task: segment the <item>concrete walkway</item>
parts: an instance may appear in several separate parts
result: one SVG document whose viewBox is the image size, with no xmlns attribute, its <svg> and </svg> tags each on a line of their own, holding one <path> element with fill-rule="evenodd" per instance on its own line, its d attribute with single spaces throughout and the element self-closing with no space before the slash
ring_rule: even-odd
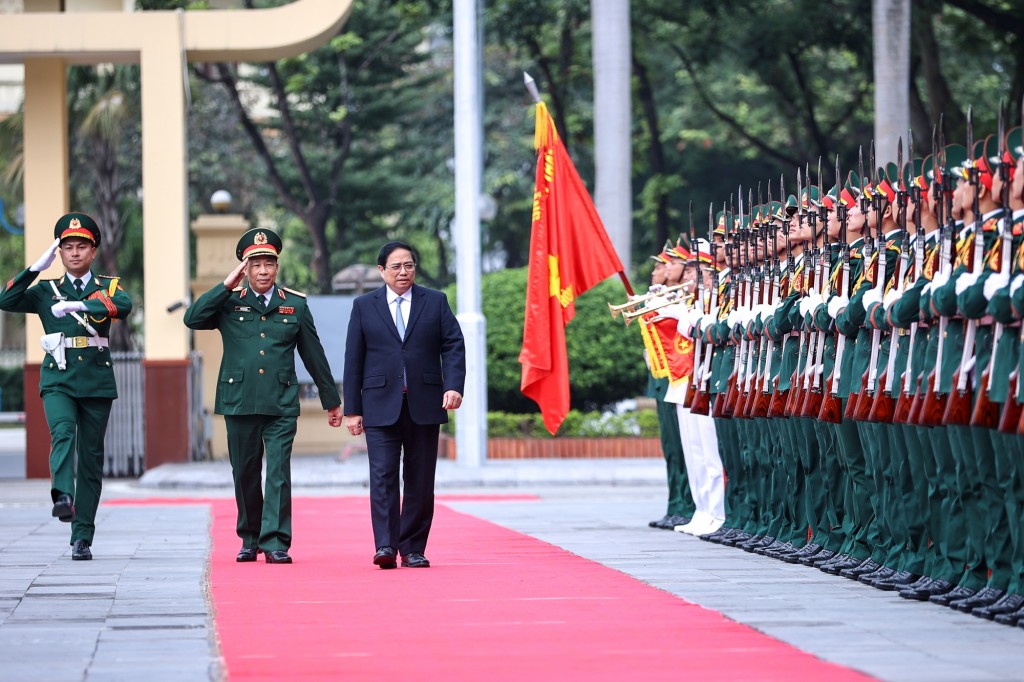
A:
<svg viewBox="0 0 1024 682">
<path fill-rule="evenodd" d="M 649 529 L 646 522 L 663 514 L 666 494 L 663 462 L 647 461 L 489 462 L 480 470 L 466 471 L 447 461 L 438 464 L 438 493 L 533 493 L 537 501 L 443 501 L 453 507 L 554 544 L 725 615 L 829 661 L 846 665 L 886 680 L 1018 680 L 1024 678 L 1024 629 L 1006 627 L 930 604 L 913 603 L 848 580 L 669 532 Z M 222 673 L 205 584 L 209 549 L 209 510 L 202 505 L 101 505 L 93 562 L 70 562 L 67 526 L 50 517 L 47 481 L 0 481 L 0 678 L 20 680 L 218 680 Z M 103 499 L 232 496 L 227 465 L 214 463 L 158 467 L 138 481 L 106 481 Z M 355 455 L 340 463 L 336 458 L 296 458 L 293 465 L 296 505 L 304 495 L 366 495 L 365 460 Z M 659 623 L 651 623 L 651 637 L 659 637 Z"/>
</svg>

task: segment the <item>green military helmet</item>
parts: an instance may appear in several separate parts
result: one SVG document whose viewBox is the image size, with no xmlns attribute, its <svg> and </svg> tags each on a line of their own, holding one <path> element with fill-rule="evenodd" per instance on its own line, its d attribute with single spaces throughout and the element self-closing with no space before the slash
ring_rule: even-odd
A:
<svg viewBox="0 0 1024 682">
<path fill-rule="evenodd" d="M 787 197 L 785 207 L 786 214 L 791 217 L 797 210 L 799 206 L 796 196 L 791 194 Z"/>
<path fill-rule="evenodd" d="M 844 187 L 856 196 L 859 196 L 865 183 L 855 171 L 851 170 L 848 173 Z"/>
<path fill-rule="evenodd" d="M 963 177 L 962 172 L 969 154 L 963 145 L 957 144 L 950 144 L 943 151 L 942 157 L 939 161 L 945 174 L 954 178 Z"/>
<path fill-rule="evenodd" d="M 787 221 L 788 217 L 785 210 L 785 206 L 782 202 L 776 201 L 771 201 L 766 207 L 766 221 L 775 220 Z"/>
<path fill-rule="evenodd" d="M 1011 162 L 1015 162 L 1024 155 L 1024 135 L 1022 135 L 1022 128 L 1018 126 L 1008 131 L 1006 135 L 1006 145 L 1007 151 L 1011 158 Z"/>
<path fill-rule="evenodd" d="M 816 186 L 811 186 L 802 190 L 801 197 L 801 204 L 802 208 L 807 209 L 812 206 L 816 207 L 821 205 L 820 189 Z"/>
<path fill-rule="evenodd" d="M 282 249 L 282 240 L 276 232 L 265 228 L 252 228 L 244 233 L 239 240 L 236 249 L 236 256 L 240 261 L 254 256 L 269 256 L 278 257 Z"/>
<path fill-rule="evenodd" d="M 59 218 L 55 225 L 54 232 L 54 237 L 62 241 L 68 238 L 79 238 L 92 242 L 94 246 L 100 246 L 101 234 L 98 225 L 92 217 L 84 213 L 78 212 L 70 212 Z"/>
<path fill-rule="evenodd" d="M 715 226 L 713 232 L 716 235 L 726 235 L 728 226 L 732 224 L 733 218 L 731 213 L 723 209 L 716 214 L 715 219 Z"/>
<path fill-rule="evenodd" d="M 835 207 L 838 201 L 839 189 L 838 184 L 832 187 L 822 198 L 822 203 L 830 210 Z"/>
<path fill-rule="evenodd" d="M 922 189 L 927 189 L 931 184 L 937 180 L 935 176 L 935 159 L 933 155 L 929 155 L 922 161 L 921 176 L 921 183 L 923 183 Z"/>
</svg>

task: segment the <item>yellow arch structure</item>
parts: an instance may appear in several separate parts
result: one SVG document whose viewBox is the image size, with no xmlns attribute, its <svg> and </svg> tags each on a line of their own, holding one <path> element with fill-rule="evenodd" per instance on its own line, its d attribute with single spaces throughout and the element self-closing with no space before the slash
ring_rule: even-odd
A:
<svg viewBox="0 0 1024 682">
<path fill-rule="evenodd" d="M 179 316 L 165 313 L 168 306 L 187 297 L 189 282 L 187 154 L 184 77 L 186 62 L 235 61 L 271 61 L 312 51 L 335 35 L 351 11 L 352 0 L 300 0 L 284 6 L 258 10 L 155 11 L 138 12 L 92 11 L 98 0 L 25 0 L 25 13 L 0 16 L 0 62 L 25 62 L 24 146 L 25 258 L 31 262 L 52 240 L 52 225 L 69 207 L 66 72 L 68 64 L 135 63 L 141 64 L 143 223 L 145 289 L 144 308 L 147 427 L 146 453 L 169 452 L 168 461 L 187 451 L 188 427 L 187 400 L 189 336 Z M 49 436 L 35 388 L 43 354 L 36 341 L 42 331 L 38 321 L 30 318 L 27 329 L 26 399 L 29 477 L 48 477 Z M 60 11 L 67 6 L 85 11 Z"/>
</svg>

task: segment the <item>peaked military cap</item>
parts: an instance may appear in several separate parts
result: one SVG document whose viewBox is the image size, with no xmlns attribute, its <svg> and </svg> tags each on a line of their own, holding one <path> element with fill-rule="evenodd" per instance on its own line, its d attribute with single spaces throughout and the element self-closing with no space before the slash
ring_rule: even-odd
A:
<svg viewBox="0 0 1024 682">
<path fill-rule="evenodd" d="M 278 257 L 282 249 L 282 240 L 276 232 L 265 228 L 254 228 L 245 232 L 241 237 L 236 248 L 236 256 L 240 261 L 250 257 L 261 256 L 269 256 Z"/>
<path fill-rule="evenodd" d="M 92 242 L 94 246 L 99 246 L 101 239 L 99 227 L 93 218 L 85 213 L 77 212 L 64 214 L 57 222 L 54 229 L 54 237 L 62 241 L 68 238 L 79 238 Z"/>
</svg>

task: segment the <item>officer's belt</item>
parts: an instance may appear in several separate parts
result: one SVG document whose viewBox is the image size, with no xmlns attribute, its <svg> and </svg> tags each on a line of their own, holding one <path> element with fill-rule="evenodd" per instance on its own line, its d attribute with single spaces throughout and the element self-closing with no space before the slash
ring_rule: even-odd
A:
<svg viewBox="0 0 1024 682">
<path fill-rule="evenodd" d="M 102 337 L 78 336 L 72 337 L 65 337 L 62 344 L 67 348 L 102 347 L 108 347 L 109 343 L 108 338 Z"/>
</svg>

